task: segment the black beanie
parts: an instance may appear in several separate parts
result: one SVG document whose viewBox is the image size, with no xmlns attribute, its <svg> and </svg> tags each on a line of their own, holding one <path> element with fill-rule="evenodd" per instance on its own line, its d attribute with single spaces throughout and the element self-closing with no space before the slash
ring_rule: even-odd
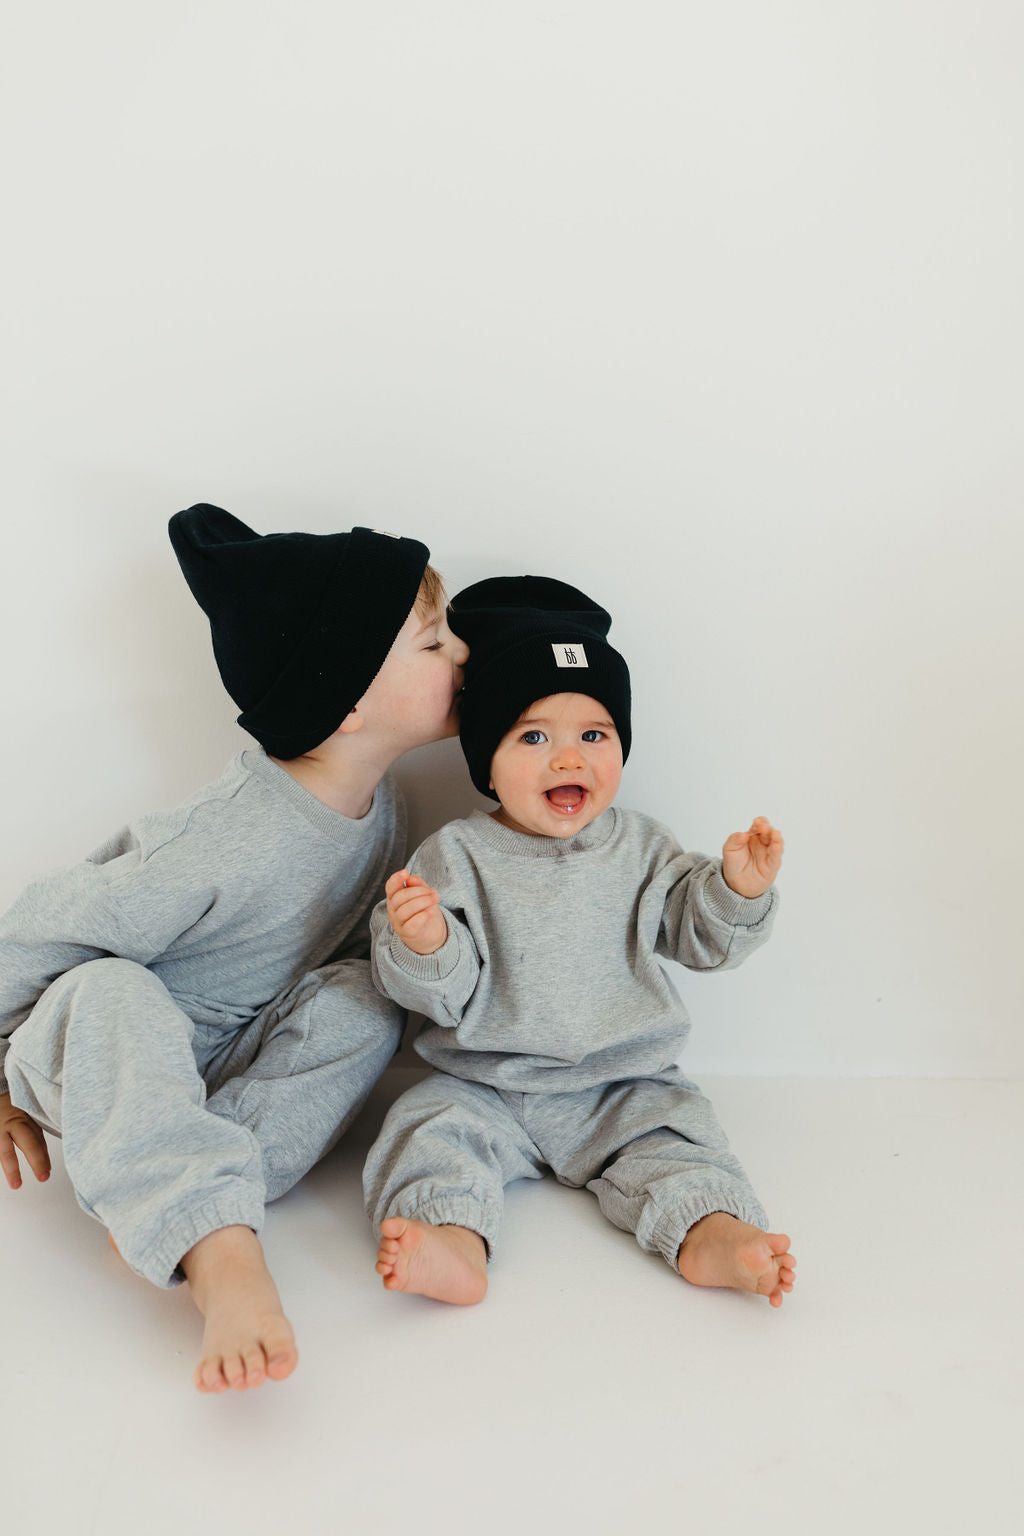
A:
<svg viewBox="0 0 1024 1536">
<path fill-rule="evenodd" d="M 552 578 L 524 576 L 491 578 L 467 588 L 452 600 L 448 626 L 468 644 L 470 653 L 465 668 L 460 722 L 460 739 L 474 785 L 482 794 L 498 799 L 489 786 L 491 758 L 504 735 L 529 705 L 541 698 L 566 691 L 591 696 L 606 706 L 618 731 L 625 761 L 631 742 L 629 673 L 624 659 L 605 639 L 611 623 L 610 615 L 579 590 Z"/>
<path fill-rule="evenodd" d="M 260 536 L 224 509 L 199 503 L 170 518 L 169 536 L 188 584 L 210 621 L 215 656 L 225 688 L 242 711 L 237 722 L 274 756 L 290 760 L 326 741 L 366 692 L 413 607 L 430 553 L 421 542 L 360 527 L 334 534 L 283 533 Z"/>
</svg>

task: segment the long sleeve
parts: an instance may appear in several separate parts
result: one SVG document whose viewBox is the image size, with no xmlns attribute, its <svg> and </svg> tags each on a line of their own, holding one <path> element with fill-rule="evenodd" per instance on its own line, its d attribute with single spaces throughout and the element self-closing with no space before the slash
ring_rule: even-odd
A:
<svg viewBox="0 0 1024 1536">
<path fill-rule="evenodd" d="M 722 877 L 720 860 L 680 851 L 660 870 L 656 888 L 667 886 L 655 950 L 658 955 L 677 961 L 689 969 L 703 971 L 734 968 L 769 937 L 777 904 L 777 894 L 773 888 L 757 899 L 747 899 L 732 891 Z"/>
<path fill-rule="evenodd" d="M 380 902 L 371 916 L 371 960 L 373 980 L 379 991 L 408 1009 L 425 1015 L 441 1026 L 454 1027 L 461 1022 L 464 1008 L 472 997 L 481 973 L 481 957 L 469 928 L 454 907 L 444 905 L 445 865 L 434 839 L 429 839 L 418 851 L 408 867 L 439 892 L 449 935 L 443 947 L 424 957 L 411 950 L 392 930 L 384 901 Z"/>
</svg>

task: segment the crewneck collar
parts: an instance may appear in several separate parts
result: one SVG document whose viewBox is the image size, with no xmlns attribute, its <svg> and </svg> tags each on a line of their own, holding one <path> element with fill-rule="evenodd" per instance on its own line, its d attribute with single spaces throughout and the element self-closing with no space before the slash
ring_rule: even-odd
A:
<svg viewBox="0 0 1024 1536">
<path fill-rule="evenodd" d="M 524 858 L 563 858 L 591 851 L 602 846 L 610 840 L 616 829 L 618 814 L 614 805 L 602 813 L 572 838 L 565 839 L 522 833 L 506 827 L 481 810 L 474 811 L 470 818 L 475 833 L 496 850 L 510 856 Z"/>
<path fill-rule="evenodd" d="M 311 793 L 285 770 L 270 760 L 262 748 L 244 750 L 240 757 L 244 768 L 265 783 L 278 795 L 288 801 L 305 820 L 340 845 L 348 845 L 356 838 L 361 841 L 374 835 L 374 829 L 382 813 L 382 805 L 385 798 L 381 793 L 381 783 L 374 791 L 370 807 L 365 816 L 357 819 L 348 817 L 328 806 Z"/>
</svg>

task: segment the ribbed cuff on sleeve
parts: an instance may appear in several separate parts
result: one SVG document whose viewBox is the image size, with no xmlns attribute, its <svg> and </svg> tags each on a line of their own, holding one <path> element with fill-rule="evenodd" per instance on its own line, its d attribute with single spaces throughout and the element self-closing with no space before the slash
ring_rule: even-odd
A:
<svg viewBox="0 0 1024 1536">
<path fill-rule="evenodd" d="M 716 871 L 708 878 L 705 888 L 707 904 L 713 915 L 733 926 L 754 927 L 764 920 L 772 909 L 775 899 L 774 886 L 758 898 L 748 899 L 733 891 L 726 883 L 720 871 Z"/>
<path fill-rule="evenodd" d="M 458 938 L 449 923 L 448 937 L 443 947 L 428 955 L 421 955 L 409 948 L 397 935 L 392 932 L 389 947 L 389 953 L 396 966 L 405 974 L 414 979 L 431 982 L 446 979 L 457 968 L 460 952 Z"/>
</svg>

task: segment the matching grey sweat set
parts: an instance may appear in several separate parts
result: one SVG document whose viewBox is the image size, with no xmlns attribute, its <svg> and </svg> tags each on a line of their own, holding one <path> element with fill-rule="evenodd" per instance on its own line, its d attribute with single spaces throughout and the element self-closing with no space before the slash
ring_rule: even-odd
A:
<svg viewBox="0 0 1024 1536">
<path fill-rule="evenodd" d="M 493 1255 L 501 1220 L 504 1185 L 519 1177 L 540 1178 L 549 1166 L 561 1183 L 593 1190 L 606 1217 L 676 1268 L 678 1249 L 690 1226 L 706 1214 L 721 1210 L 766 1229 L 767 1219 L 708 1102 L 676 1064 L 690 1028 L 686 1011 L 658 956 L 700 972 L 735 967 L 768 937 L 777 903 L 775 888 L 753 901 L 736 894 L 724 883 L 719 860 L 684 852 L 666 827 L 644 814 L 613 807 L 565 841 L 508 830 L 483 812 L 449 823 L 420 847 L 408 867 L 438 891 L 449 932 L 445 946 L 427 957 L 414 953 L 393 933 L 383 901 L 371 917 L 373 975 L 382 992 L 429 1018 L 415 1048 L 436 1071 L 396 1101 L 369 1156 L 364 1176 L 367 1209 L 376 1226 L 392 1215 L 479 1231 Z"/>
<path fill-rule="evenodd" d="M 162 1287 L 180 1280 L 179 1260 L 201 1237 L 224 1225 L 242 1224 L 261 1231 L 265 1201 L 282 1195 L 338 1140 L 399 1045 L 404 1015 L 373 987 L 367 953 L 367 914 L 381 896 L 386 877 L 404 858 L 405 818 L 400 793 L 390 775 L 381 780 L 367 816 L 356 821 L 330 810 L 257 748 L 241 752 L 220 777 L 171 811 L 148 814 L 123 829 L 82 863 L 31 883 L 0 922 L 0 1090 L 63 1141 L 66 1166 L 80 1205 L 106 1226 L 132 1269 Z"/>
</svg>

